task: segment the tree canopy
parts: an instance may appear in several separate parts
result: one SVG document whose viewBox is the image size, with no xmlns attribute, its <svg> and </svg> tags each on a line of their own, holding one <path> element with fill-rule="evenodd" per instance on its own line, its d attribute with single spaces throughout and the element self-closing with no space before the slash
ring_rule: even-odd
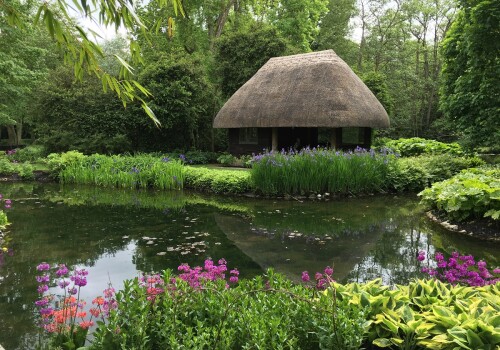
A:
<svg viewBox="0 0 500 350">
<path fill-rule="evenodd" d="M 463 0 L 456 20 L 450 29 L 443 45 L 444 64 L 443 72 L 441 108 L 449 119 L 463 132 L 468 144 L 474 146 L 498 147 L 500 143 L 500 85 L 499 81 L 500 73 L 500 2 L 492 0 Z"/>
<path fill-rule="evenodd" d="M 143 109 L 153 120 L 158 121 L 143 99 L 151 94 L 133 78 L 133 67 L 127 62 L 117 55 L 116 59 L 120 62 L 121 66 L 118 77 L 103 70 L 99 63 L 99 58 L 103 56 L 102 50 L 95 40 L 100 34 L 82 28 L 74 19 L 75 13 L 78 15 L 106 26 L 114 26 L 117 30 L 121 25 L 128 30 L 139 28 L 147 38 L 148 29 L 137 15 L 133 0 L 108 1 L 104 0 L 75 0 L 69 3 L 65 0 L 59 0 L 52 2 L 45 1 L 33 6 L 33 13 L 28 13 L 20 10 L 21 4 L 16 0 L 0 0 L 0 16 L 10 26 L 26 31 L 32 19 L 34 24 L 43 23 L 49 34 L 61 51 L 65 62 L 73 67 L 75 76 L 81 80 L 85 72 L 95 76 L 101 80 L 104 89 L 114 91 L 125 105 L 131 101 L 138 100 L 142 102 Z M 130 40 L 130 58 L 133 64 L 141 62 L 140 48 L 134 40 Z M 166 7 L 170 2 L 173 7 L 174 13 L 183 13 L 181 0 L 154 0 L 161 7 Z M 93 39 L 89 34 L 94 35 Z"/>
</svg>

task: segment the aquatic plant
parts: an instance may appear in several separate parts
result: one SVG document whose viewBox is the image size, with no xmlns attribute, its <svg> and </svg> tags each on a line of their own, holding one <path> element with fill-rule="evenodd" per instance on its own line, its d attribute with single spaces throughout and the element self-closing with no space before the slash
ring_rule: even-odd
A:
<svg viewBox="0 0 500 350">
<path fill-rule="evenodd" d="M 153 187 L 159 189 L 179 189 L 183 188 L 183 161 L 143 154 L 139 154 L 134 156 L 120 156 L 122 155 L 108 156 L 95 154 L 90 156 L 76 157 L 73 161 L 66 163 L 64 167 L 60 171 L 59 178 L 62 183 L 91 184 L 102 186 L 125 188 L 142 188 Z"/>
<path fill-rule="evenodd" d="M 434 256 L 435 261 L 429 260 L 430 265 L 435 267 L 423 267 L 422 272 L 426 273 L 430 276 L 443 282 L 447 282 L 453 285 L 465 285 L 475 287 L 493 284 L 500 282 L 500 269 L 497 268 L 492 271 L 488 270 L 486 262 L 482 261 L 476 261 L 472 255 L 462 255 L 457 252 L 453 252 L 447 261 L 442 253 L 438 252 Z M 425 261 L 425 252 L 419 252 L 418 261 Z"/>
<path fill-rule="evenodd" d="M 389 162 L 395 158 L 395 154 L 389 153 L 384 149 L 380 152 L 370 151 L 358 147 L 353 151 L 346 152 L 320 148 L 306 148 L 297 152 L 292 149 L 288 151 L 274 152 L 273 151 L 254 156 L 251 172 L 251 179 L 257 190 L 269 195 L 282 194 L 290 194 L 329 193 L 352 194 L 380 191 L 386 187 L 385 181 Z"/>
</svg>

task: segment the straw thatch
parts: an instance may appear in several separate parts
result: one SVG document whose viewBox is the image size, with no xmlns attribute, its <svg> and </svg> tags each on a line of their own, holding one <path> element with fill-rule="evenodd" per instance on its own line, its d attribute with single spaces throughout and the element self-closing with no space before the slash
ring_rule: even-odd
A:
<svg viewBox="0 0 500 350">
<path fill-rule="evenodd" d="M 272 58 L 226 102 L 216 117 L 213 124 L 215 128 L 274 127 L 363 127 L 384 128 L 389 127 L 389 118 L 383 107 L 369 89 L 356 75 L 343 60 L 331 50 L 319 52 Z"/>
</svg>

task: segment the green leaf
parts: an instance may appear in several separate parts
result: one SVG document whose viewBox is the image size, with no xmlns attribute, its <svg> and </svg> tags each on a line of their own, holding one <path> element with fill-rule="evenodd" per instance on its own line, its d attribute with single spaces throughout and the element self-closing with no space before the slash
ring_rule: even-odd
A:
<svg viewBox="0 0 500 350">
<path fill-rule="evenodd" d="M 373 342 L 372 343 L 377 346 L 382 348 L 389 347 L 393 345 L 391 341 L 389 339 L 385 338 L 380 338 L 373 340 Z"/>
</svg>

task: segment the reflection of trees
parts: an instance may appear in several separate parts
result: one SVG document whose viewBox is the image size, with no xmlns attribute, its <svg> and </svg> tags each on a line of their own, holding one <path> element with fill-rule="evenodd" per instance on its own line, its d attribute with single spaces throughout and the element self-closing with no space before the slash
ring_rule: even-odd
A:
<svg viewBox="0 0 500 350">
<path fill-rule="evenodd" d="M 421 221 L 418 217 L 406 217 L 402 216 L 397 221 L 393 221 L 393 225 L 387 227 L 386 231 L 383 233 L 371 252 L 348 274 L 346 280 L 360 282 L 381 277 L 386 284 L 398 284 L 407 283 L 410 279 L 419 275 L 420 267 L 417 258 L 418 251 L 422 250 L 428 252 L 433 250 L 430 244 L 430 231 L 422 230 Z"/>
<path fill-rule="evenodd" d="M 203 265 L 204 260 L 209 257 L 215 259 L 226 258 L 229 267 L 236 267 L 242 271 L 241 277 L 250 277 L 262 272 L 261 268 L 234 246 L 220 230 L 214 218 L 214 208 L 203 205 L 193 206 L 189 205 L 177 216 L 178 220 L 170 224 L 167 232 L 155 236 L 155 245 L 147 244 L 148 240 L 142 239 L 137 242 L 137 248 L 133 257 L 133 261 L 138 270 L 157 272 L 169 268 L 175 271 L 180 264 L 187 263 L 191 266 Z M 189 228 L 185 227 L 186 223 L 183 219 L 187 217 L 197 219 L 195 223 L 189 222 Z M 159 256 L 158 253 L 165 252 L 168 248 L 180 248 L 178 250 Z M 203 241 L 204 246 L 192 245 Z M 195 237 L 191 240 L 185 240 L 186 237 Z M 182 232 L 190 232 L 183 236 Z M 190 252 L 185 255 L 181 252 Z"/>
</svg>

